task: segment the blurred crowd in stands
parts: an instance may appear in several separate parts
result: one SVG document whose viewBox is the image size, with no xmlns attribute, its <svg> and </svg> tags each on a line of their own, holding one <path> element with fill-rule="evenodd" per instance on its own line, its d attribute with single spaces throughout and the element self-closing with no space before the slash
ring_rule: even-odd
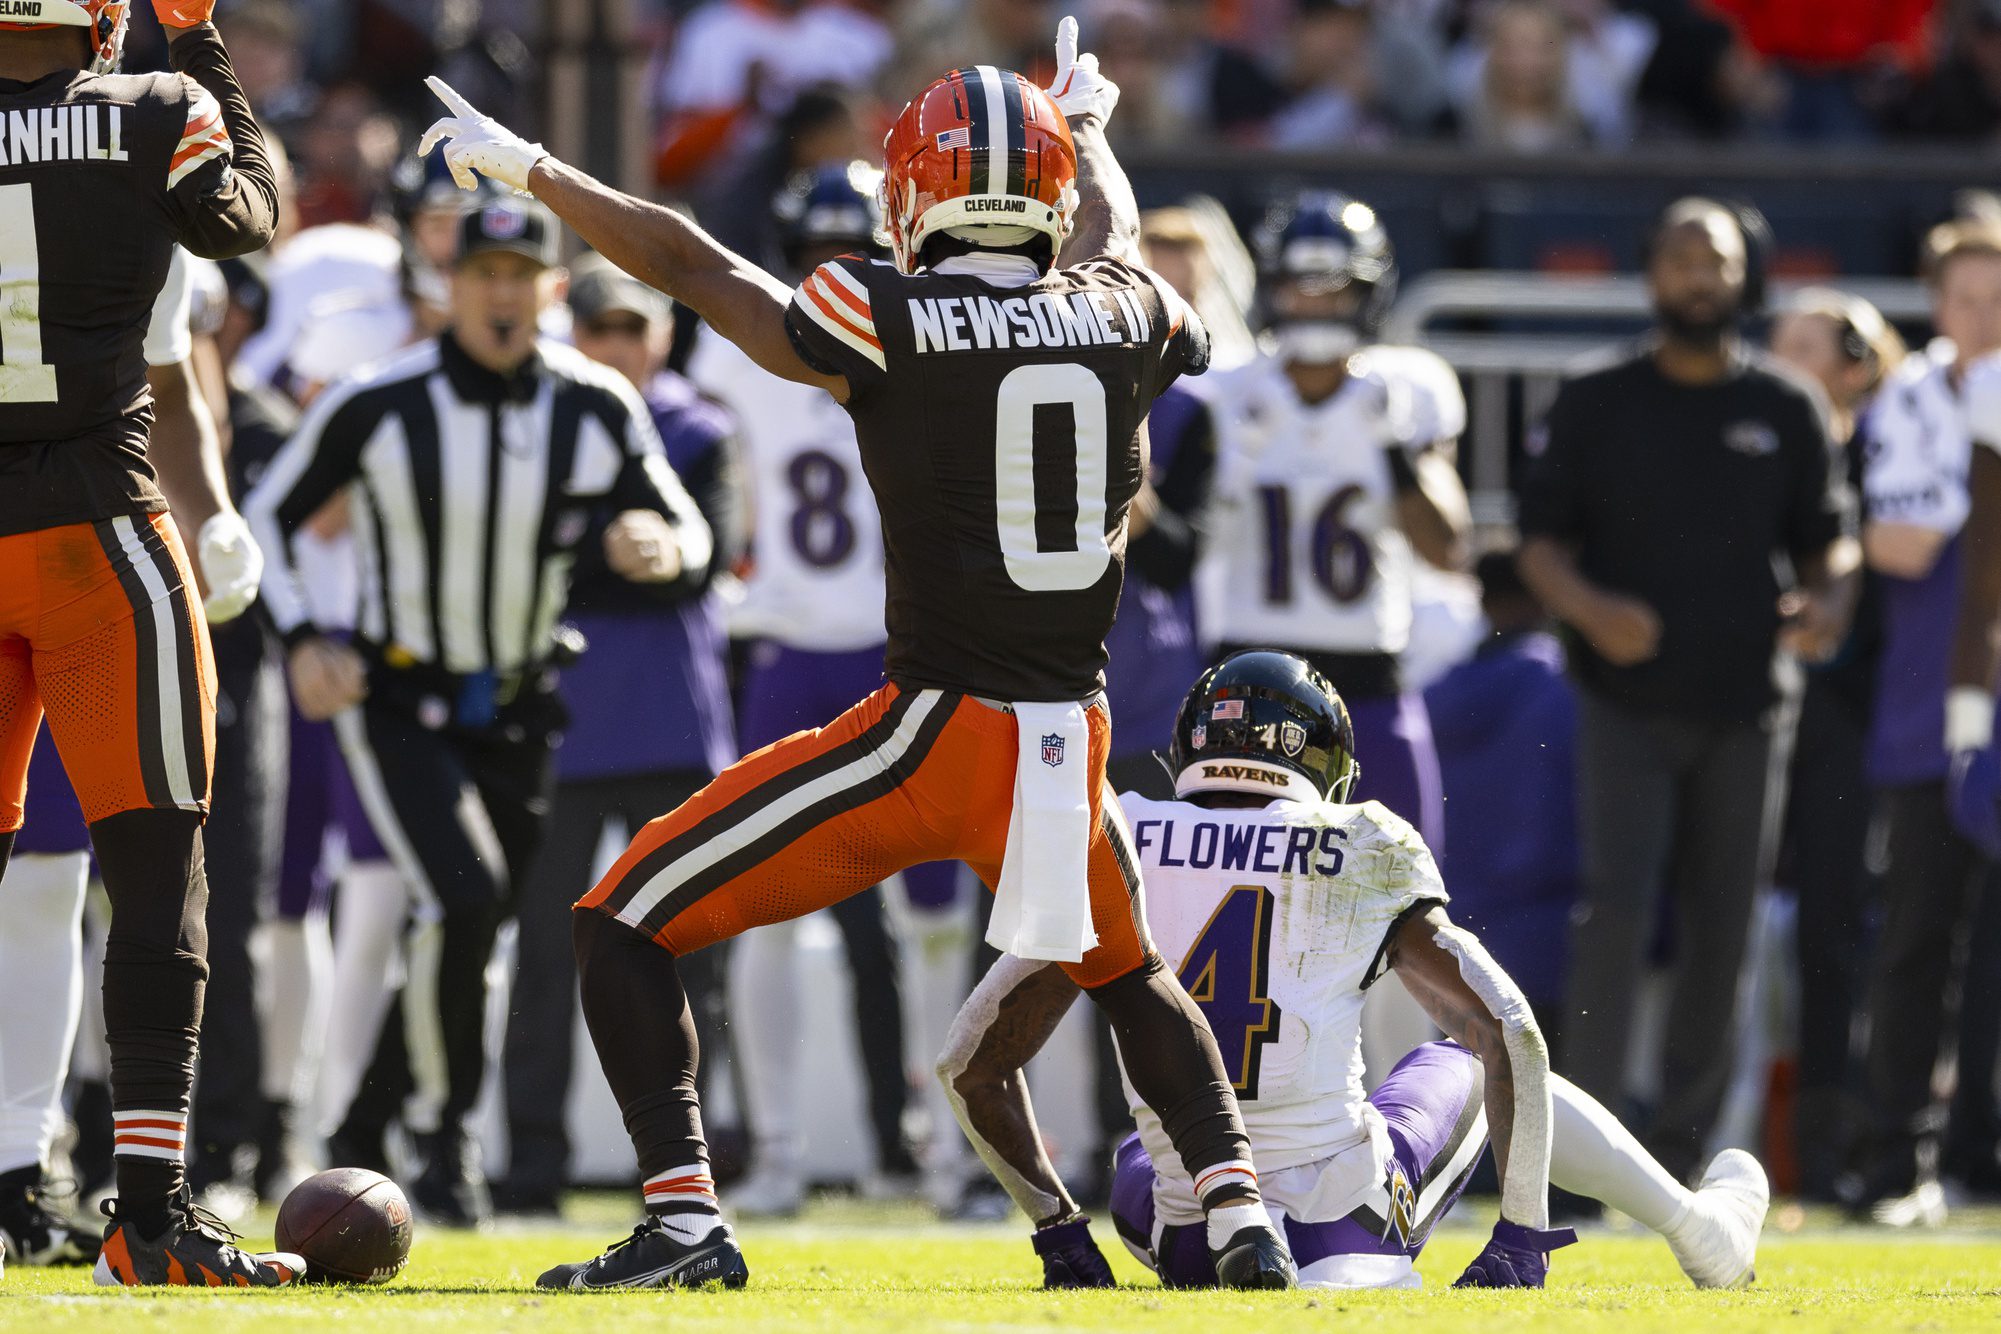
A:
<svg viewBox="0 0 2001 1334">
<path fill-rule="evenodd" d="M 1512 155 L 1614 151 L 1655 144 L 1989 143 L 2001 129 L 2001 0 L 1070 0 L 631 0 L 638 33 L 613 59 L 651 57 L 644 87 L 654 118 L 657 185 L 680 195 L 745 192 L 767 199 L 772 176 L 793 163 L 868 155 L 888 113 L 935 72 L 959 63 L 1009 64 L 1038 78 L 1049 73 L 1048 36 L 1061 9 L 1076 9 L 1124 96 L 1112 134 L 1119 149 L 1252 148 L 1307 152 L 1455 143 Z M 551 5 L 528 0 L 225 0 L 234 57 L 248 94 L 297 157 L 306 222 L 360 220 L 395 164 L 397 132 L 430 118 L 422 74 L 440 72 L 479 104 L 532 133 L 544 98 Z M 156 28 L 135 23 L 132 64 L 165 65 Z"/>
</svg>

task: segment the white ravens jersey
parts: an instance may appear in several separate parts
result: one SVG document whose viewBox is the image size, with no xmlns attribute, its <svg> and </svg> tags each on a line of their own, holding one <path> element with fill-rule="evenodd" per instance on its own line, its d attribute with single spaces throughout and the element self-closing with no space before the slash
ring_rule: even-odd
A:
<svg viewBox="0 0 2001 1334">
<path fill-rule="evenodd" d="M 1934 339 L 1922 352 L 1905 359 L 1886 379 L 1870 407 L 1863 427 L 1867 443 L 1863 483 L 1868 517 L 1873 521 L 1915 525 L 1948 536 L 1958 533 L 1970 514 L 1969 470 L 1976 441 L 2001 449 L 2001 354 L 1975 360 L 1955 387 L 1953 369 L 1958 353 L 1950 339 Z"/>
<path fill-rule="evenodd" d="M 736 414 L 751 511 L 752 570 L 741 601 L 729 612 L 732 636 L 764 638 L 807 651 L 842 652 L 871 648 L 884 643 L 884 557 L 879 513 L 863 469 L 852 420 L 833 398 L 818 388 L 781 379 L 760 368 L 728 340 L 707 331 L 692 354 L 687 375 L 699 388 Z"/>
<path fill-rule="evenodd" d="M 1424 349 L 1375 346 L 1354 356 L 1348 379 L 1332 397 L 1314 406 L 1301 401 L 1276 357 L 1268 355 L 1214 377 L 1203 393 L 1212 408 L 1218 455 L 1214 500 L 1196 583 L 1203 634 L 1213 643 L 1263 645 L 1319 652 L 1401 654 L 1410 638 L 1413 554 L 1397 522 L 1395 480 L 1385 450 L 1421 448 L 1456 438 L 1464 428 L 1465 406 L 1455 375 L 1441 359 Z"/>
<path fill-rule="evenodd" d="M 1377 802 L 1347 805 L 1279 799 L 1260 809 L 1211 809 L 1184 801 L 1156 802 L 1125 793 L 1121 800 L 1142 866 L 1148 924 L 1159 952 L 1206 1014 L 1238 1098 L 1257 1167 L 1267 1173 L 1310 1164 L 1323 1165 L 1310 1218 L 1338 1218 L 1381 1180 L 1389 1141 L 1380 1115 L 1365 1099 L 1361 1034 L 1364 991 L 1382 966 L 1386 937 L 1403 913 L 1420 903 L 1448 898 L 1433 856 L 1413 827 Z M 1167 1192 L 1192 1201 L 1193 1189 L 1155 1114 L 1130 1089 L 1127 1094 L 1143 1141 Z"/>
</svg>

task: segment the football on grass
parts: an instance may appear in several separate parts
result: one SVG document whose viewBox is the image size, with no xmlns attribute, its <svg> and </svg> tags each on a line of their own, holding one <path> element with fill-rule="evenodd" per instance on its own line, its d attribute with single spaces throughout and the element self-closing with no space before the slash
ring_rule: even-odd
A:
<svg viewBox="0 0 2001 1334">
<path fill-rule="evenodd" d="M 399 1273 L 408 1259 L 413 1237 L 411 1212 L 402 1190 L 390 1178 L 366 1169 L 342 1168 L 317 1173 L 292 1190 L 279 1209 L 275 1229 L 277 1250 L 300 1254 L 307 1262 L 307 1281 L 370 1284 L 387 1283 Z"/>
</svg>

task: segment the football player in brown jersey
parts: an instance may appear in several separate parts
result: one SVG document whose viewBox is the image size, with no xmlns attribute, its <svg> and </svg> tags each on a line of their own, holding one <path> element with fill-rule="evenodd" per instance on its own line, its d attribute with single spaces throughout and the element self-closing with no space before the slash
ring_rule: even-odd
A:
<svg viewBox="0 0 2001 1334">
<path fill-rule="evenodd" d="M 141 344 L 175 244 L 217 259 L 261 248 L 276 225 L 277 189 L 260 136 L 212 23 L 213 0 L 156 0 L 175 73 L 115 75 L 130 6 L 125 0 L 6 0 L 0 7 L 0 108 L 9 131 L 0 142 L 0 868 L 22 820 L 27 758 L 44 712 L 87 819 L 113 912 L 105 954 L 105 1016 L 112 1064 L 117 1194 L 96 1272 L 99 1283 L 276 1287 L 303 1271 L 297 1256 L 252 1256 L 192 1207 L 182 1175 L 186 1125 L 207 970 L 202 840 L 213 746 L 214 669 L 196 583 L 161 483 L 184 499 L 199 524 L 213 582 L 236 584 L 249 551 L 244 529 L 228 503 L 213 445 L 147 459 L 152 407 Z"/>
<path fill-rule="evenodd" d="M 1229 1287 L 1288 1287 L 1294 1266 L 1262 1207 L 1239 1111 L 1209 1030 L 1148 939 L 1128 829 L 1103 780 L 1111 725 L 1102 701 L 1104 644 L 1121 588 L 1129 506 L 1145 475 L 1145 414 L 1177 376 L 1206 368 L 1208 335 L 1178 294 L 1137 262 L 1137 207 L 1102 133 L 1118 94 L 1063 21 L 1053 89 L 986 64 L 952 71 L 907 105 L 885 142 L 884 212 L 895 264 L 850 257 L 823 265 L 793 291 L 674 213 L 613 191 L 518 138 L 433 80 L 453 114 L 431 130 L 462 186 L 479 174 L 541 198 L 613 262 L 690 306 L 773 375 L 821 387 L 848 408 L 882 515 L 887 563 L 887 684 L 825 727 L 781 740 L 739 762 L 679 809 L 650 823 L 575 914 L 586 1019 L 641 1161 L 648 1219 L 597 1260 L 552 1268 L 540 1283 L 567 1288 L 745 1282 L 749 1271 L 717 1205 L 694 1089 L 695 1041 L 675 958 L 753 927 L 818 910 L 920 861 L 963 859 L 997 892 L 993 940 L 1004 949 L 1056 961 L 1101 1006 L 1201 1196 L 1220 1280 Z"/>
</svg>

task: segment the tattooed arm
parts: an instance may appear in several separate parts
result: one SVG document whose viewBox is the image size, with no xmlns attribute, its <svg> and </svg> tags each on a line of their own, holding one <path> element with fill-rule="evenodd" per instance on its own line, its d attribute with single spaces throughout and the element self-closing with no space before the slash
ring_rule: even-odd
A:
<svg viewBox="0 0 2001 1334">
<path fill-rule="evenodd" d="M 1524 997 L 1471 934 L 1453 925 L 1440 905 L 1406 920 L 1392 941 L 1389 962 L 1414 998 L 1447 1035 L 1479 1057 L 1483 1065 L 1485 1107 L 1502 1190 L 1502 1217 L 1526 1228 L 1546 1228 L 1551 1121 L 1547 1048 Z"/>
<path fill-rule="evenodd" d="M 1067 1220 L 1079 1212 L 1044 1150 L 1023 1072 L 1024 1065 L 1043 1047 L 1080 992 L 1058 966 L 1003 955 L 966 1002 L 953 1025 L 936 1070 L 963 1130 L 984 1162 L 1038 1228 Z"/>
</svg>

